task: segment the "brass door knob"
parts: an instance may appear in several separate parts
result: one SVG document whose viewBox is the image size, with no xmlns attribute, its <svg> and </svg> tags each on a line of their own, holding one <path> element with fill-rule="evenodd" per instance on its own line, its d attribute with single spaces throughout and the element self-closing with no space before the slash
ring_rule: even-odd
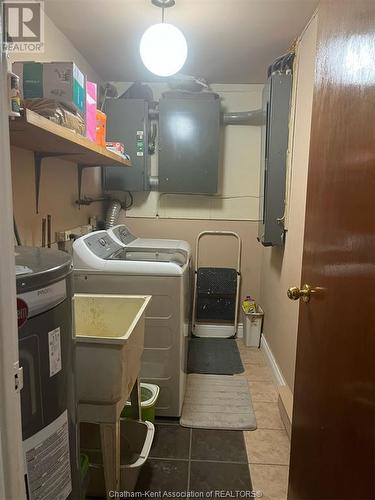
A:
<svg viewBox="0 0 375 500">
<path fill-rule="evenodd" d="M 301 289 L 298 287 L 292 287 L 287 290 L 287 294 L 289 299 L 291 300 L 295 300 L 302 299 L 307 304 L 310 300 L 313 290 L 311 286 L 307 284 L 305 284 Z"/>
</svg>

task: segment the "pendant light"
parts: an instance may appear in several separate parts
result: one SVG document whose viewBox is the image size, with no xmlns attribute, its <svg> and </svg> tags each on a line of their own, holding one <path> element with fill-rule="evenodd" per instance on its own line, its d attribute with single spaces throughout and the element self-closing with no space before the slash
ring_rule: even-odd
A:
<svg viewBox="0 0 375 500">
<path fill-rule="evenodd" d="M 152 0 L 152 3 L 162 9 L 162 22 L 151 26 L 145 31 L 141 39 L 140 46 L 140 55 L 143 63 L 149 71 L 159 76 L 166 77 L 173 75 L 179 72 L 185 63 L 187 56 L 187 45 L 186 40 L 183 34 L 179 29 L 172 25 L 164 22 L 164 9 L 171 7 L 176 4 L 174 0 Z"/>
</svg>

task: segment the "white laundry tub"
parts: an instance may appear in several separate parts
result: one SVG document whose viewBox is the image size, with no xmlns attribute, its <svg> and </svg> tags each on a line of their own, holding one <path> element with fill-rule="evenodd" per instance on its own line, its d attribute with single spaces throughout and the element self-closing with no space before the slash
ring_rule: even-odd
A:
<svg viewBox="0 0 375 500">
<path fill-rule="evenodd" d="M 76 359 L 77 394 L 79 403 L 95 405 L 113 405 L 122 400 L 126 401 L 139 374 L 144 343 L 145 312 L 152 296 L 105 295 L 91 294 L 75 294 L 74 299 L 74 313 L 75 333 L 77 342 Z"/>
</svg>

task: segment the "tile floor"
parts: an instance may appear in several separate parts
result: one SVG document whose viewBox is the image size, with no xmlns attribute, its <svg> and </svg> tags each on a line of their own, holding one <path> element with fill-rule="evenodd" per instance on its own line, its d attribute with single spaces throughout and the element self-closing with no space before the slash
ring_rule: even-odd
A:
<svg viewBox="0 0 375 500">
<path fill-rule="evenodd" d="M 251 491 L 251 485 L 245 441 L 242 432 L 195 429 L 184 428 L 179 425 L 178 420 L 167 420 L 162 421 L 157 420 L 155 438 L 149 460 L 143 468 L 136 488 L 138 492 L 152 491 L 184 492 L 188 491 L 201 492 L 208 492 L 220 490 L 231 491 L 241 490 L 246 491 Z"/>
<path fill-rule="evenodd" d="M 288 479 L 290 443 L 279 414 L 277 402 L 278 394 L 272 375 L 262 351 L 244 346 L 242 339 L 238 339 L 238 345 L 245 370 L 244 374 L 248 379 L 258 426 L 257 430 L 244 432 L 191 429 L 181 427 L 177 419 L 157 419 L 155 437 L 149 460 L 142 469 L 136 488 L 137 492 L 184 492 L 188 491 L 205 492 L 221 490 L 263 491 L 262 500 L 286 500 Z"/>
<path fill-rule="evenodd" d="M 262 500 L 286 500 L 287 492 L 289 465 L 290 442 L 281 419 L 277 403 L 278 394 L 271 370 L 268 366 L 262 351 L 255 348 L 249 348 L 244 345 L 242 339 L 238 339 L 238 345 L 245 370 L 244 374 L 248 379 L 258 426 L 257 430 L 244 432 L 251 477 L 254 490 L 261 490 L 263 494 Z"/>
<path fill-rule="evenodd" d="M 289 440 L 282 422 L 277 404 L 278 392 L 270 369 L 267 364 L 263 352 L 255 348 L 247 348 L 239 338 L 238 345 L 245 370 L 244 374 L 248 379 L 258 426 L 257 430 L 248 432 L 189 429 L 179 426 L 178 420 L 163 419 L 157 421 L 155 439 L 149 459 L 142 471 L 137 486 L 137 491 L 183 491 L 248 490 L 263 491 L 263 500 L 286 500 L 289 463 Z"/>
</svg>

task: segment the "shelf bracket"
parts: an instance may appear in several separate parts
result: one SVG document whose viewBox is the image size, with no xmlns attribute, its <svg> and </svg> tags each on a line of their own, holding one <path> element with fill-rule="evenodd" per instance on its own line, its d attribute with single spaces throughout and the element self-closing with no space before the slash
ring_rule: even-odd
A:
<svg viewBox="0 0 375 500">
<path fill-rule="evenodd" d="M 34 152 L 34 161 L 35 183 L 35 201 L 36 213 L 39 214 L 39 207 L 40 187 L 41 173 L 42 161 L 47 158 L 61 157 L 63 153 L 50 153 Z"/>
</svg>

